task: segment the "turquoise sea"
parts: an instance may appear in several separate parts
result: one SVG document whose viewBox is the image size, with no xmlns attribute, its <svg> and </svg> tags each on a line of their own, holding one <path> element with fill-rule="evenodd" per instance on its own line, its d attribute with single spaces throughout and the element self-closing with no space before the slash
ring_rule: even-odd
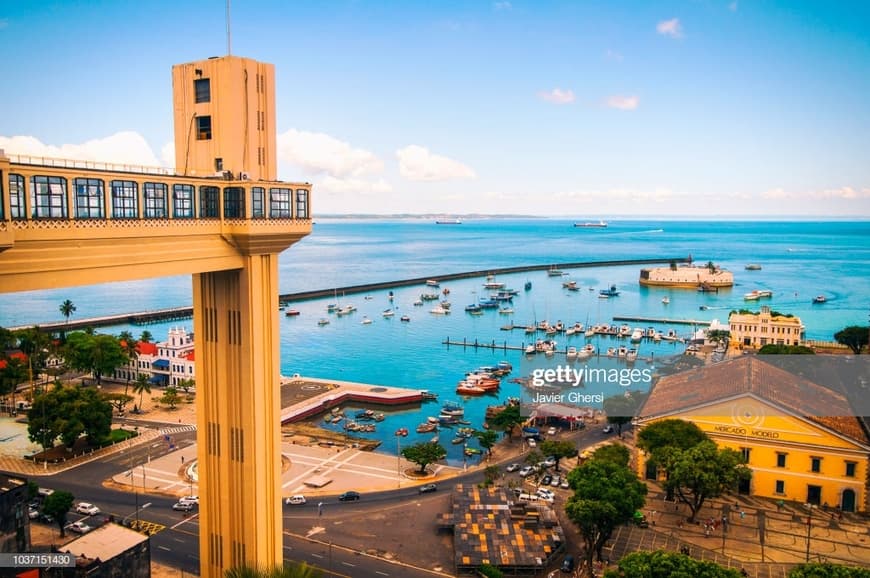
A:
<svg viewBox="0 0 870 578">
<path fill-rule="evenodd" d="M 735 287 L 715 293 L 699 293 L 693 290 L 639 287 L 637 266 L 565 269 L 563 277 L 550 277 L 545 270 L 497 277 L 520 292 L 512 302 L 513 316 L 491 310 L 478 317 L 465 314 L 464 307 L 489 294 L 482 277 L 444 283 L 453 309 L 451 315 L 432 315 L 433 303 L 413 305 L 427 289 L 424 285 L 395 289 L 392 303 L 386 290 L 345 296 L 336 290 L 332 298 L 294 303 L 301 315 L 281 318 L 282 373 L 427 389 L 439 393 L 439 399 L 460 399 L 453 391 L 465 372 L 506 359 L 514 365 L 513 378 L 537 366 L 567 363 L 564 354 L 543 362 L 543 356 L 527 357 L 520 352 L 444 346 L 444 339 L 523 346 L 531 340 L 522 330 L 502 331 L 505 324 L 525 325 L 545 320 L 573 324 L 613 323 L 613 315 L 727 321 L 729 310 L 768 304 L 777 311 L 798 315 L 806 326 L 806 338 L 831 340 L 834 332 L 850 324 L 867 324 L 870 304 L 870 222 L 625 220 L 611 222 L 606 229 L 573 228 L 573 221 L 555 219 L 467 220 L 460 225 L 437 225 L 430 220 L 319 219 L 311 235 L 284 253 L 280 258 L 281 294 L 419 277 L 438 279 L 439 275 L 490 268 L 643 258 L 666 260 L 690 255 L 699 264 L 711 260 L 734 273 Z M 0 295 L 0 327 L 60 320 L 59 303 L 68 298 L 77 306 L 75 318 L 186 305 L 192 303 L 190 278 L 173 278 L 46 291 Z M 413 433 L 414 426 L 439 411 L 433 403 L 388 414 L 373 435 L 384 440 L 383 451 L 395 451 L 393 433 L 400 425 L 412 429 L 404 444 L 434 435 Z M 506 380 L 498 395 L 464 399 L 467 420 L 479 428 L 485 407 L 519 393 L 519 386 Z M 639 355 L 654 367 L 662 358 L 682 352 L 680 344 L 642 342 Z M 163 340 L 170 325 L 182 325 L 192 331 L 192 320 L 173 323 L 100 329 L 114 334 L 128 328 L 138 335 L 144 328 Z M 325 311 L 328 303 L 356 304 L 357 312 L 340 318 Z M 754 289 L 771 289 L 773 298 L 765 302 L 744 302 L 743 294 Z M 582 334 L 556 337 L 559 349 L 584 346 L 586 338 Z M 688 336 L 693 326 L 656 324 L 658 330 Z M 449 431 L 441 436 L 452 460 L 460 460 L 462 446 L 451 446 Z M 598 299 L 598 290 L 615 284 L 621 295 L 610 299 Z M 591 339 L 601 352 L 619 342 L 607 336 Z M 581 291 L 571 292 L 561 286 L 564 280 L 576 281 Z M 813 296 L 825 294 L 828 303 L 815 306 Z M 396 316 L 385 319 L 381 312 L 392 306 Z M 744 270 L 749 262 L 763 266 L 759 271 Z M 616 360 L 598 360 L 605 367 L 616 365 Z M 331 319 L 329 325 L 317 326 L 323 316 Z M 631 326 L 648 327 L 650 323 L 628 322 Z M 411 322 L 400 322 L 400 315 L 410 315 Z M 373 323 L 361 322 L 366 315 Z"/>
</svg>

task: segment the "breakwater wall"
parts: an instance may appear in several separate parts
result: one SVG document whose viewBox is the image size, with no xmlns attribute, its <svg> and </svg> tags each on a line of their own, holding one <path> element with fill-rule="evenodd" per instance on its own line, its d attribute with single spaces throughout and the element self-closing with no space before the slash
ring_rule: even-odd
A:
<svg viewBox="0 0 870 578">
<path fill-rule="evenodd" d="M 330 297 L 337 294 L 347 295 L 425 284 L 427 280 L 435 279 L 441 282 L 480 277 L 556 269 L 564 270 L 586 268 L 640 265 L 648 265 L 689 262 L 689 258 L 664 258 L 554 263 L 488 269 L 415 278 L 323 289 L 279 295 L 279 302 L 284 304 Z M 79 319 L 71 319 L 67 321 L 56 321 L 17 327 L 8 327 L 9 330 L 25 329 L 37 325 L 42 331 L 49 332 L 69 331 L 125 324 L 142 325 L 167 321 L 189 319 L 193 316 L 193 306 L 180 307 Z"/>
</svg>

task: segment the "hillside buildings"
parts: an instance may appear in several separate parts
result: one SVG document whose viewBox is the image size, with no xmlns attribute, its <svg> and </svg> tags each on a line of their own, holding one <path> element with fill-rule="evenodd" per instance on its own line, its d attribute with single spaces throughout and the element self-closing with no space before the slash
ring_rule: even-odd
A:
<svg viewBox="0 0 870 578">
<path fill-rule="evenodd" d="M 804 328 L 800 318 L 790 315 L 784 315 L 771 311 L 770 306 L 762 306 L 757 313 L 743 311 L 732 313 L 729 317 L 729 327 L 732 346 L 744 348 L 759 348 L 769 344 L 797 346 L 801 344 Z"/>
<path fill-rule="evenodd" d="M 682 419 L 695 423 L 719 446 L 731 448 L 742 453 L 753 477 L 739 488 L 740 493 L 756 496 L 838 508 L 845 512 L 870 512 L 870 431 L 840 392 L 805 379 L 754 356 L 743 356 L 736 359 L 665 377 L 656 384 L 640 412 L 639 424 L 641 428 L 664 419 Z M 657 479 L 660 474 L 641 451 L 638 460 L 639 474 L 648 479 Z"/>
</svg>

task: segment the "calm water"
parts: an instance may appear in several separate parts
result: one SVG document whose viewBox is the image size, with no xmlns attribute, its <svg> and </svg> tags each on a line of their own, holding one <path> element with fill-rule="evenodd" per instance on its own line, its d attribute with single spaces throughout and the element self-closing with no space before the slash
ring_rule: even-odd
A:
<svg viewBox="0 0 870 578">
<path fill-rule="evenodd" d="M 693 257 L 699 263 L 711 260 L 735 273 L 735 288 L 715 294 L 701 294 L 696 291 L 639 287 L 637 266 L 566 270 L 564 278 L 552 278 L 542 271 L 498 278 L 519 291 L 512 304 L 514 315 L 502 315 L 493 310 L 477 318 L 464 313 L 463 307 L 488 294 L 479 278 L 446 283 L 454 312 L 447 316 L 430 314 L 433 305 L 414 306 L 425 286 L 398 288 L 391 304 L 386 291 L 344 296 L 293 304 L 302 314 L 295 318 L 281 317 L 282 373 L 429 389 L 440 393 L 440 399 L 457 399 L 454 386 L 466 371 L 507 359 L 516 369 L 514 376 L 527 371 L 532 363 L 519 352 L 442 346 L 445 338 L 520 346 L 530 340 L 522 331 L 503 331 L 499 328 L 511 322 L 523 325 L 541 320 L 588 323 L 611 322 L 614 315 L 726 321 L 730 310 L 747 306 L 742 294 L 754 289 L 773 290 L 772 308 L 802 317 L 808 339 L 831 339 L 834 332 L 849 324 L 867 324 L 870 289 L 870 222 L 745 222 L 615 221 L 606 229 L 574 229 L 571 221 L 546 219 L 469 221 L 451 226 L 411 220 L 319 220 L 312 234 L 280 256 L 281 293 L 416 277 L 436 278 L 442 274 L 509 266 L 620 259 Z M 76 318 L 191 304 L 190 278 L 173 278 L 0 296 L 0 326 L 14 326 L 60 319 L 58 305 L 67 298 L 77 304 Z M 438 405 L 428 404 L 419 408 L 389 415 L 373 435 L 385 440 L 384 451 L 395 451 L 393 433 L 400 425 L 413 429 L 402 444 L 433 437 L 429 433 L 415 438 L 413 426 L 438 412 Z M 494 396 L 466 399 L 466 419 L 479 427 L 486 406 L 498 402 Z M 640 345 L 640 356 L 656 359 L 682 351 L 682 347 L 669 343 Z M 116 333 L 128 328 L 138 335 L 145 328 L 163 340 L 171 323 L 146 326 L 104 328 L 100 331 Z M 341 318 L 326 313 L 327 302 L 357 305 L 358 312 Z M 597 291 L 614 283 L 621 291 L 620 297 L 599 300 Z M 559 348 L 584 345 L 584 336 L 558 337 Z M 459 459 L 462 446 L 451 446 L 449 430 L 441 435 L 452 459 Z M 654 325 L 662 331 L 673 329 L 685 336 L 692 331 L 692 325 Z M 504 383 L 498 399 L 518 394 L 519 385 Z M 561 288 L 563 280 L 574 279 L 582 289 L 574 293 Z M 618 342 L 604 337 L 593 340 L 602 351 Z M 826 294 L 827 304 L 812 305 L 812 296 Z M 762 271 L 744 271 L 747 262 L 762 264 Z M 397 316 L 383 319 L 381 312 L 392 305 Z M 326 316 L 332 323 L 320 328 L 316 322 Z M 409 323 L 399 321 L 402 314 L 412 316 Z M 532 281 L 531 291 L 523 291 L 525 281 Z M 668 306 L 661 302 L 664 295 L 671 297 Z M 180 323 L 192 330 L 191 320 Z M 364 315 L 373 323 L 361 324 Z"/>
</svg>

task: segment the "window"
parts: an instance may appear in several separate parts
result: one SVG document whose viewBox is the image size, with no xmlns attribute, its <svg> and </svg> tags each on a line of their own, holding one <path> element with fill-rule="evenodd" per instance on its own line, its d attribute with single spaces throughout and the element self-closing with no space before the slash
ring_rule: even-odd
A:
<svg viewBox="0 0 870 578">
<path fill-rule="evenodd" d="M 156 219 L 167 218 L 168 214 L 167 209 L 167 185 L 163 183 L 146 182 L 143 186 L 144 206 L 143 217 Z"/>
<path fill-rule="evenodd" d="M 819 473 L 821 468 L 821 458 L 817 457 L 811 457 L 811 471 L 815 473 Z"/>
<path fill-rule="evenodd" d="M 245 218 L 245 189 L 242 187 L 224 187 L 224 218 Z"/>
<path fill-rule="evenodd" d="M 845 476 L 850 477 L 856 477 L 856 470 L 857 462 L 851 462 L 847 461 L 845 464 Z"/>
<path fill-rule="evenodd" d="M 211 116 L 196 116 L 196 132 L 197 140 L 211 140 L 212 136 L 212 129 Z"/>
<path fill-rule="evenodd" d="M 25 194 L 25 190 L 24 177 L 17 174 L 9 174 L 9 195 L 10 213 L 9 217 L 12 219 L 26 219 Z"/>
<path fill-rule="evenodd" d="M 777 467 L 783 468 L 786 467 L 786 460 L 787 454 L 785 453 L 777 453 L 777 464 L 776 462 Z"/>
<path fill-rule="evenodd" d="M 67 181 L 62 177 L 36 175 L 31 177 L 31 202 L 32 218 L 67 218 L 68 214 L 66 193 Z"/>
<path fill-rule="evenodd" d="M 784 481 L 782 480 L 776 480 L 775 483 L 775 490 L 774 490 L 776 494 L 784 494 L 785 492 L 785 488 Z"/>
<path fill-rule="evenodd" d="M 101 179 L 77 178 L 73 182 L 73 186 L 75 193 L 75 217 L 85 219 L 101 219 L 105 217 L 104 206 L 104 185 Z"/>
<path fill-rule="evenodd" d="M 138 218 L 138 185 L 135 181 L 115 180 L 111 182 L 112 196 L 112 214 L 113 218 L 121 219 L 128 218 L 133 219 Z"/>
<path fill-rule="evenodd" d="M 200 186 L 200 218 L 219 218 L 219 188 L 214 186 Z"/>
<path fill-rule="evenodd" d="M 742 457 L 743 457 L 744 463 L 749 463 L 750 458 L 751 448 L 742 447 L 740 449 Z"/>
<path fill-rule="evenodd" d="M 219 171 L 217 172 L 223 171 L 223 159 L 221 158 L 215 158 L 215 171 Z"/>
<path fill-rule="evenodd" d="M 299 219 L 305 219 L 309 218 L 308 211 L 308 190 L 304 189 L 297 189 L 296 194 L 296 217 Z"/>
<path fill-rule="evenodd" d="M 252 218 L 265 218 L 265 189 L 262 187 L 253 187 L 251 195 L 252 201 Z"/>
<path fill-rule="evenodd" d="M 210 79 L 206 78 L 199 78 L 194 80 L 195 103 L 206 103 L 210 102 Z"/>
<path fill-rule="evenodd" d="M 270 209 L 269 218 L 292 218 L 292 210 L 291 201 L 293 190 L 285 188 L 270 188 Z"/>
<path fill-rule="evenodd" d="M 173 216 L 176 218 L 194 218 L 193 210 L 194 206 L 194 186 L 185 184 L 175 184 L 173 187 L 173 203 L 174 211 Z"/>
</svg>

